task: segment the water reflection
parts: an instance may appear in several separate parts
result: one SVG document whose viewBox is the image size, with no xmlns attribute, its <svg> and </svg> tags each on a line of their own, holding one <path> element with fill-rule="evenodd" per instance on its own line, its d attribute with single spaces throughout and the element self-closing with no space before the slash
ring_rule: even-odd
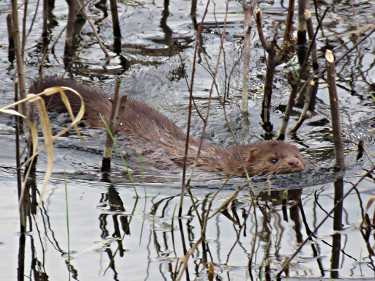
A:
<svg viewBox="0 0 375 281">
<path fill-rule="evenodd" d="M 360 207 L 365 201 L 359 193 L 350 197 L 351 204 L 346 206 L 340 200 L 345 197 L 343 179 L 339 177 L 330 191 L 329 186 L 307 192 L 301 188 L 288 190 L 268 190 L 266 186 L 263 192 L 258 193 L 254 202 L 245 190 L 231 198 L 236 191 L 223 191 L 215 196 L 215 191 L 208 191 L 201 188 L 190 190 L 192 196 L 185 198 L 183 216 L 178 219 L 176 209 L 180 198 L 178 190 L 170 190 L 170 195 L 162 194 L 155 189 L 147 190 L 148 195 L 138 200 L 130 189 L 110 184 L 101 195 L 98 205 L 99 217 L 99 224 L 91 226 L 86 224 L 81 226 L 91 229 L 90 234 L 79 238 L 71 233 L 71 241 L 84 241 L 88 248 L 95 246 L 96 251 L 90 253 L 91 258 L 105 254 L 106 258 L 100 258 L 103 270 L 98 277 L 112 276 L 114 280 L 122 280 L 126 274 L 127 268 L 135 265 L 132 256 L 147 255 L 135 263 L 140 270 L 145 270 L 145 275 L 137 275 L 146 280 L 156 280 L 161 277 L 167 280 L 174 280 L 183 273 L 181 256 L 185 247 L 186 253 L 190 253 L 188 267 L 184 274 L 193 279 L 197 276 L 208 276 L 211 264 L 217 277 L 226 275 L 231 278 L 238 274 L 257 280 L 263 277 L 267 280 L 273 280 L 276 274 L 286 261 L 291 260 L 290 264 L 282 271 L 290 276 L 329 276 L 336 279 L 345 276 L 341 268 L 360 261 L 370 268 L 375 268 L 371 261 L 364 261 L 373 254 L 371 237 L 373 230 L 370 224 L 363 225 L 361 239 L 357 239 L 354 245 L 342 240 L 343 236 L 349 238 L 359 218 L 352 210 Z M 21 234 L 19 238 L 19 251 L 18 280 L 24 280 L 25 271 L 31 270 L 33 276 L 38 276 L 44 281 L 55 274 L 49 265 L 57 263 L 50 258 L 56 254 L 62 256 L 67 271 L 74 280 L 80 276 L 94 276 L 78 266 L 88 256 L 80 256 L 87 251 L 77 245 L 70 249 L 70 253 L 61 246 L 66 243 L 61 234 L 60 226 L 51 219 L 49 208 L 44 204 L 36 222 L 33 214 L 34 235 Z M 74 222 L 85 223 L 86 218 L 74 208 L 73 203 L 69 201 L 70 217 L 79 219 Z M 85 196 L 88 205 L 94 204 L 97 191 L 93 190 L 90 197 Z M 298 258 L 291 255 L 298 246 L 303 246 L 301 254 Z M 368 256 L 361 252 L 362 257 L 358 257 L 358 246 L 368 249 Z M 100 236 L 101 241 L 89 246 L 95 240 L 95 236 Z M 27 263 L 29 253 L 32 257 L 31 264 Z M 323 226 L 321 222 L 325 216 L 328 220 Z M 70 229 L 75 229 L 77 225 L 70 223 Z M 204 221 L 208 218 L 206 232 Z M 60 195 L 56 193 L 48 201 Z M 330 259 L 330 267 L 325 261 Z"/>
</svg>

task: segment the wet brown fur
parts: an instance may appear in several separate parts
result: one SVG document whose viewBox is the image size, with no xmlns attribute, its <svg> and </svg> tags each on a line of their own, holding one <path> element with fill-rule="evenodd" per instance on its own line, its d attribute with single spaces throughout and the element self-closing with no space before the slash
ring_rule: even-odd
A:
<svg viewBox="0 0 375 281">
<path fill-rule="evenodd" d="M 239 145 L 228 147 L 223 147 L 206 142 L 203 142 L 197 166 L 206 170 L 239 176 L 246 176 L 244 164 L 249 176 L 269 174 L 273 173 L 277 174 L 301 171 L 305 168 L 306 162 L 295 145 L 281 141 L 266 141 L 245 145 Z M 147 143 L 152 143 L 165 148 L 175 163 L 181 164 L 184 155 L 186 134 L 167 117 L 142 101 L 128 97 L 125 110 L 121 118 L 122 124 L 119 131 L 128 135 L 133 136 Z M 103 128 L 104 126 L 99 116 L 100 112 L 108 121 L 111 110 L 111 103 L 107 94 L 102 90 L 92 86 L 78 83 L 72 80 L 49 77 L 35 80 L 31 86 L 29 92 L 38 93 L 49 87 L 64 86 L 72 88 L 79 92 L 84 99 L 86 109 L 85 118 L 90 126 L 96 128 Z M 58 94 L 45 99 L 49 110 L 60 112 L 67 112 Z M 193 160 L 197 153 L 199 143 L 197 139 L 190 137 L 188 159 L 188 165 L 193 164 Z M 67 93 L 74 113 L 77 113 L 80 107 L 80 100 L 77 96 Z"/>
</svg>

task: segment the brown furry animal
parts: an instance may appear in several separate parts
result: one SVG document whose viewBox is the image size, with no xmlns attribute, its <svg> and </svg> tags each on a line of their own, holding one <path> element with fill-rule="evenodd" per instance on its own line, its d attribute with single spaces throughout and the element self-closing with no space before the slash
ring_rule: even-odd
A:
<svg viewBox="0 0 375 281">
<path fill-rule="evenodd" d="M 249 176 L 257 175 L 291 173 L 304 170 L 306 163 L 296 146 L 290 143 L 281 141 L 265 141 L 252 144 L 224 147 L 212 144 L 208 142 L 203 142 L 197 166 L 205 170 L 244 177 L 246 175 L 245 168 Z M 142 101 L 128 97 L 125 112 L 121 113 L 121 125 L 119 132 L 135 138 L 147 145 L 161 147 L 167 151 L 167 157 L 173 158 L 174 162 L 180 165 L 184 155 L 186 134 L 167 117 Z M 80 93 L 84 100 L 86 109 L 85 118 L 90 126 L 96 128 L 105 128 L 99 116 L 100 112 L 108 121 L 111 110 L 111 103 L 107 94 L 102 90 L 92 86 L 78 83 L 72 80 L 49 77 L 49 78 L 35 80 L 31 86 L 29 92 L 38 93 L 49 87 L 64 86 L 72 88 Z M 61 100 L 59 95 L 45 98 L 49 110 L 60 112 L 67 112 Z M 189 137 L 188 165 L 193 164 L 196 156 L 199 143 L 197 139 Z M 80 98 L 67 92 L 73 110 L 76 114 L 80 107 Z"/>
</svg>

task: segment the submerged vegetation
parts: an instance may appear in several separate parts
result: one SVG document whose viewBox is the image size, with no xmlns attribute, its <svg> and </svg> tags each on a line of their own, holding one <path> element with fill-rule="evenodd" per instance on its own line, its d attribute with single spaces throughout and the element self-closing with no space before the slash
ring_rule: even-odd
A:
<svg viewBox="0 0 375 281">
<path fill-rule="evenodd" d="M 259 3 L 255 1 L 189 2 L 120 2 L 109 0 L 110 13 L 106 1 L 68 1 L 63 10 L 54 0 L 35 3 L 11 1 L 6 15 L 8 32 L 8 61 L 14 80 L 15 102 L 0 108 L 0 113 L 14 115 L 16 166 L 11 173 L 17 174 L 19 227 L 17 272 L 7 275 L 23 280 L 54 280 L 52 276 L 70 280 L 108 279 L 181 280 L 273 280 L 288 277 L 373 278 L 375 274 L 373 190 L 374 164 L 372 160 L 374 115 L 364 118 L 364 109 L 373 112 L 373 94 L 375 66 L 373 24 L 366 16 L 372 2 L 328 4 L 311 1 Z M 291 175 L 258 177 L 242 179 L 207 173 L 187 166 L 189 139 L 193 135 L 199 139 L 198 156 L 204 139 L 218 136 L 220 142 L 239 144 L 255 139 L 290 139 L 298 145 L 311 163 L 306 172 Z M 167 103 L 173 102 L 171 114 L 180 115 L 178 122 L 184 124 L 187 137 L 181 172 L 146 168 L 139 150 L 132 159 L 124 140 L 118 143 L 119 112 L 126 110 L 127 95 L 119 96 L 121 78 L 129 95 L 152 83 L 152 90 L 144 88 L 145 98 L 156 105 L 159 99 L 163 111 L 168 111 Z M 105 124 L 108 134 L 106 141 L 95 135 L 93 142 L 104 152 L 98 177 L 96 168 L 101 164 L 96 154 L 74 146 L 76 135 L 81 143 L 90 138 L 89 129 L 83 127 L 83 138 L 77 126 L 84 115 L 84 102 L 75 117 L 64 91 L 73 89 L 61 87 L 49 88 L 41 93 L 27 93 L 26 86 L 37 75 L 41 77 L 59 73 L 75 79 L 91 80 L 98 84 L 116 80 L 110 120 Z M 55 134 L 42 95 L 59 94 L 69 113 L 69 125 Z M 69 145 L 71 157 L 56 157 L 54 145 L 61 136 Z M 335 22 L 347 8 L 356 16 L 343 27 Z M 90 211 L 99 213 L 100 240 L 90 232 L 96 232 Z M 62 213 L 53 209 L 65 209 L 65 231 L 52 222 Z M 164 92 L 163 78 L 175 92 L 184 92 L 184 98 Z M 54 158 L 64 169 L 64 177 L 53 171 Z M 65 182 L 64 196 L 52 186 L 60 186 L 59 181 Z M 37 37 L 41 34 L 35 46 L 31 46 L 29 37 Z M 74 167 L 65 174 L 65 161 Z M 359 109 L 350 105 L 357 96 Z M 138 19 L 142 22 L 142 28 L 134 27 Z M 58 200 L 64 197 L 66 201 L 62 207 Z M 366 134 L 352 133 L 363 128 Z M 74 126 L 75 134 L 66 134 Z M 85 205 L 82 211 L 74 203 Z M 186 18 L 186 4 L 191 14 Z M 39 145 L 39 138 L 43 138 L 45 145 Z M 87 203 L 78 202 L 84 196 Z M 79 230 L 84 234 L 73 235 Z"/>
</svg>

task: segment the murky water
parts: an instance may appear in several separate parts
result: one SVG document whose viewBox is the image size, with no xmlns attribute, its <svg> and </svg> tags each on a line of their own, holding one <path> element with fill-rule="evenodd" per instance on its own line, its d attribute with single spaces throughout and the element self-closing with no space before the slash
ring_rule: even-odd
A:
<svg viewBox="0 0 375 281">
<path fill-rule="evenodd" d="M 136 182 L 137 198 L 119 158 L 115 159 L 112 185 L 101 181 L 99 170 L 105 136 L 101 131 L 83 128 L 82 133 L 87 150 L 81 149 L 78 138 L 72 133 L 56 142 L 54 173 L 46 191 L 43 207 L 23 248 L 18 224 L 16 170 L 13 119 L 0 114 L 0 179 L 1 185 L 0 280 L 29 280 L 84 280 L 175 280 L 178 273 L 184 245 L 188 251 L 201 237 L 201 227 L 199 221 L 215 191 L 226 182 L 223 176 L 200 171 L 195 171 L 191 186 L 195 204 L 185 195 L 181 222 L 176 218 L 180 201 L 181 171 L 161 171 L 151 166 L 141 167 L 136 161 L 129 164 Z M 206 243 L 198 245 L 187 263 L 189 280 L 208 280 L 205 258 L 211 263 L 218 280 L 273 280 L 284 263 L 333 207 L 335 198 L 352 187 L 373 165 L 375 116 L 373 95 L 375 80 L 375 47 L 373 34 L 337 64 L 336 69 L 347 167 L 345 174 L 333 172 L 333 150 L 328 93 L 324 75 L 320 82 L 315 108 L 292 141 L 298 145 L 309 164 L 303 173 L 279 176 L 271 179 L 271 190 L 264 189 L 267 178 L 255 177 L 252 184 L 259 197 L 258 203 L 254 208 L 247 186 L 239 194 L 235 203 L 209 220 L 206 233 Z M 122 36 L 122 58 L 109 50 L 113 58 L 108 66 L 87 22 L 83 27 L 78 57 L 67 77 L 87 81 L 112 93 L 116 75 L 122 77 L 121 92 L 144 99 L 174 120 L 181 128 L 186 128 L 189 91 L 187 87 L 191 77 L 196 33 L 195 24 L 189 15 L 191 1 L 122 1 L 118 4 Z M 374 255 L 374 228 L 361 229 L 362 213 L 370 197 L 375 195 L 373 178 L 368 175 L 344 201 L 342 208 L 334 211 L 292 261 L 289 267 L 289 276 L 297 278 L 334 278 L 373 279 L 375 275 Z M 226 111 L 231 125 L 239 137 L 241 129 L 240 110 L 241 90 L 243 13 L 241 1 L 230 1 L 227 15 L 224 1 L 211 2 L 203 27 L 202 46 L 207 54 L 201 52 L 198 57 L 193 91 L 197 108 L 205 112 L 212 80 L 210 69 L 215 67 L 220 48 L 220 35 L 227 17 L 226 34 L 224 43 L 225 65 L 222 60 L 218 69 L 217 83 L 220 95 L 229 87 Z M 348 1 L 334 5 L 323 20 L 324 32 L 317 35 L 319 55 L 323 54 L 326 42 L 337 48 L 336 57 L 340 57 L 373 28 L 375 1 Z M 250 131 L 244 142 L 262 139 L 264 135 L 260 117 L 265 66 L 264 51 L 261 47 L 254 24 L 251 32 L 250 99 Z M 6 2 L 0 2 L 0 64 L 2 77 L 0 81 L 1 107 L 12 101 L 15 65 L 7 60 L 6 16 L 10 8 Z M 33 28 L 28 37 L 25 55 L 25 71 L 28 84 L 37 74 L 42 52 L 41 37 L 42 20 L 40 7 Z M 292 69 L 288 63 L 277 67 L 271 115 L 271 121 L 277 134 L 290 90 L 285 74 Z M 217 99 L 213 99 L 206 136 L 209 141 L 224 145 L 232 144 L 233 140 L 223 115 L 223 110 Z M 276 34 L 281 39 L 287 3 L 271 1 L 260 5 L 267 39 Z M 91 2 L 88 6 L 88 12 L 106 46 L 110 49 L 113 41 L 111 18 Z M 45 63 L 45 73 L 56 75 L 64 73 L 64 33 Z M 67 2 L 58 0 L 53 11 L 56 22 L 51 31 L 54 40 L 67 23 Z M 236 178 L 229 181 L 211 204 L 215 211 L 232 195 L 238 186 L 246 185 L 245 180 Z M 41 187 L 46 164 L 45 155 L 38 157 L 37 184 Z M 191 129 L 196 137 L 200 135 L 203 124 L 195 112 Z M 65 174 L 69 201 L 69 243 L 66 223 Z M 357 161 L 357 144 L 360 138 L 364 141 L 365 156 Z M 197 23 L 201 20 L 207 1 L 198 2 Z M 29 3 L 28 26 L 35 11 L 35 3 Z M 322 2 L 318 9 L 320 17 L 328 4 Z M 290 122 L 292 126 L 298 118 L 298 107 Z M 69 265 L 66 260 L 69 249 L 72 257 Z M 63 125 L 55 118 L 54 129 Z M 341 225 L 343 230 L 337 231 L 337 225 Z"/>
</svg>

